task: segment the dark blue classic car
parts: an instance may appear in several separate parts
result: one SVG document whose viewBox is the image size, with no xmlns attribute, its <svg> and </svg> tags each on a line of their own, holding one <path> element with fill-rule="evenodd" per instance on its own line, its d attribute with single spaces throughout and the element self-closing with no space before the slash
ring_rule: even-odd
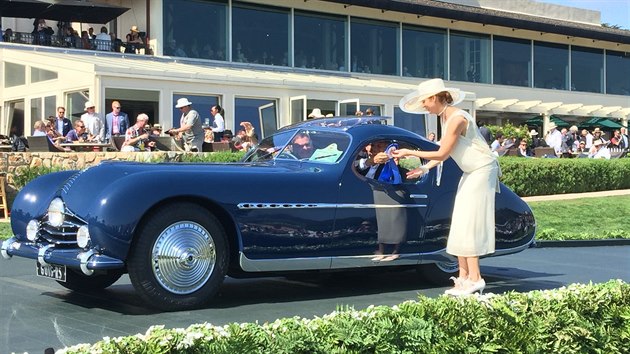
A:
<svg viewBox="0 0 630 354">
<path fill-rule="evenodd" d="M 369 149 L 394 144 L 402 148 L 436 150 L 437 145 L 409 131 L 386 125 L 384 118 L 318 118 L 284 128 L 264 140 L 239 163 L 160 163 L 106 162 L 84 170 L 52 173 L 35 179 L 20 191 L 12 207 L 11 220 L 14 236 L 2 243 L 1 252 L 5 259 L 14 256 L 32 258 L 38 275 L 54 279 L 66 288 L 77 291 L 92 291 L 108 287 L 127 272 L 135 289 L 148 305 L 164 310 L 182 310 L 206 305 L 217 291 L 226 275 L 238 277 L 283 272 L 384 267 L 417 267 L 427 274 L 445 280 L 457 270 L 455 259 L 445 253 L 453 202 L 461 172 L 452 160 L 445 161 L 441 170 L 435 169 L 418 180 L 407 180 L 403 171 L 424 163 L 416 158 L 408 158 L 389 165 L 389 179 L 362 169 Z M 535 221 L 530 208 L 503 184 L 496 200 L 496 256 L 518 252 L 528 247 L 534 241 Z"/>
</svg>

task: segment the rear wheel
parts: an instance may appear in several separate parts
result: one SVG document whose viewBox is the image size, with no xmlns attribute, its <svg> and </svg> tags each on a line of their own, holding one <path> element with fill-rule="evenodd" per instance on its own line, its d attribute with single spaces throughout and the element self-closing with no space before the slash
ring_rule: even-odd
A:
<svg viewBox="0 0 630 354">
<path fill-rule="evenodd" d="M 58 281 L 59 284 L 68 289 L 79 292 L 87 292 L 101 290 L 110 286 L 116 282 L 123 274 L 123 270 L 113 270 L 105 271 L 88 276 L 82 273 L 81 271 L 73 269 L 68 269 L 66 275 L 66 281 L 62 282 Z"/>
<path fill-rule="evenodd" d="M 168 311 L 196 308 L 207 304 L 218 289 L 226 275 L 228 262 L 228 249 L 225 232 L 219 222 L 213 214 L 196 204 L 190 203 L 178 203 L 165 206 L 157 210 L 139 230 L 128 259 L 128 270 L 131 282 L 138 293 L 151 306 Z"/>
<path fill-rule="evenodd" d="M 452 282 L 449 278 L 452 276 L 457 276 L 459 270 L 457 261 L 453 261 L 451 262 L 440 262 L 422 265 L 418 267 L 418 271 L 424 279 L 433 284 L 443 286 L 452 285 Z"/>
</svg>

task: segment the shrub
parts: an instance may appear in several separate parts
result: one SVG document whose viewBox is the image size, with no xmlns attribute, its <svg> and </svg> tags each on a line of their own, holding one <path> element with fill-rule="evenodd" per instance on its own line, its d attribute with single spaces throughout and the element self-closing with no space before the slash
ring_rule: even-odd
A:
<svg viewBox="0 0 630 354">
<path fill-rule="evenodd" d="M 509 292 L 502 295 L 489 295 L 457 298 L 443 296 L 433 299 L 422 296 L 416 301 L 408 301 L 394 307 L 372 306 L 359 312 L 351 308 L 340 308 L 333 313 L 312 319 L 305 319 L 297 317 L 281 319 L 261 325 L 248 323 L 214 326 L 208 323 L 192 325 L 186 329 L 166 329 L 162 326 L 152 326 L 146 333 L 128 337 L 107 338 L 93 345 L 84 344 L 64 349 L 60 353 L 335 353 L 463 353 L 486 352 L 529 353 L 629 353 L 628 344 L 630 337 L 630 285 L 619 280 L 595 285 L 576 284 L 553 290 L 539 290 L 526 293 Z"/>
</svg>

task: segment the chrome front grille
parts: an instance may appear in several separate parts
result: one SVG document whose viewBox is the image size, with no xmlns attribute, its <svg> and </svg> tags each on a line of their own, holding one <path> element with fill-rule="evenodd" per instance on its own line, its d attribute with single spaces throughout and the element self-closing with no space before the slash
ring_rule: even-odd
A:
<svg viewBox="0 0 630 354">
<path fill-rule="evenodd" d="M 86 224 L 86 223 L 76 217 L 66 214 L 65 216 L 65 220 L 62 226 L 58 227 L 54 227 L 50 225 L 46 217 L 41 223 L 39 231 L 39 237 L 49 242 L 58 246 L 77 246 L 76 239 L 76 235 L 79 227 Z"/>
</svg>

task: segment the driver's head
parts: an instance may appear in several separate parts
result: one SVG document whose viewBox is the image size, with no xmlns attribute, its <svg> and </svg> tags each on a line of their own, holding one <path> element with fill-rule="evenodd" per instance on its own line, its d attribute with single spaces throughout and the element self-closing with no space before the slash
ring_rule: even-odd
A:
<svg viewBox="0 0 630 354">
<path fill-rule="evenodd" d="M 387 141 L 380 140 L 382 141 L 377 141 L 373 143 L 372 144 L 371 153 L 374 154 L 385 152 L 385 150 L 389 144 Z"/>
<path fill-rule="evenodd" d="M 308 158 L 313 154 L 313 148 L 310 137 L 304 133 L 299 133 L 294 139 L 292 143 L 292 152 L 298 159 Z"/>
</svg>

